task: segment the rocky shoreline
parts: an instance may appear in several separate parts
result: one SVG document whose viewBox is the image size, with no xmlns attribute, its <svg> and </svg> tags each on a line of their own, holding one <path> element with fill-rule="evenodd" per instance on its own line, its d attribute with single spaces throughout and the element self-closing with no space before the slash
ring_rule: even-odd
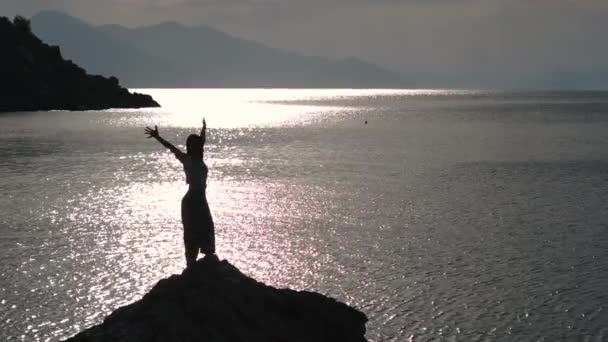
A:
<svg viewBox="0 0 608 342">
<path fill-rule="evenodd" d="M 198 341 L 268 342 L 291 341 L 365 341 L 365 325 L 367 318 L 363 313 L 333 299 L 314 292 L 277 289 L 259 282 L 245 275 L 227 261 L 220 261 L 215 257 L 205 257 L 182 273 L 159 281 L 141 300 L 115 310 L 100 324 L 84 331 L 65 342 L 119 341 L 123 342 Z"/>
<path fill-rule="evenodd" d="M 0 85 L 0 112 L 38 111 L 57 110 L 98 110 L 114 108 L 132 108 L 155 107 L 161 106 L 151 96 L 143 94 L 131 93 L 125 88 L 121 87 L 116 77 L 107 77 L 87 74 L 85 70 L 71 61 L 63 59 L 59 47 L 46 45 L 32 33 L 29 21 L 21 17 L 16 17 L 13 22 L 4 17 L 0 17 L 0 42 L 2 42 L 2 54 L 0 54 L 0 74 L 2 78 Z"/>
</svg>

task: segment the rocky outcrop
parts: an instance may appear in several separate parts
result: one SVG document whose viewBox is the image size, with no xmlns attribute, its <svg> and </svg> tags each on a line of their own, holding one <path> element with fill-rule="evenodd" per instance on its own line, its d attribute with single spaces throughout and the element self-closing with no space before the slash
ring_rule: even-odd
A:
<svg viewBox="0 0 608 342">
<path fill-rule="evenodd" d="M 63 60 L 59 47 L 46 45 L 32 33 L 28 21 L 19 17 L 13 22 L 4 17 L 0 17 L 0 43 L 2 50 L 0 57 L 0 112 L 50 110 L 95 110 L 113 108 L 129 108 L 156 107 L 160 105 L 148 95 L 132 93 L 120 86 L 117 78 L 89 75 L 81 68 L 69 60 Z"/>
<path fill-rule="evenodd" d="M 99 325 L 85 330 L 66 342 L 86 342 L 109 341 L 133 342 L 174 341 L 188 342 L 200 341 L 263 342 L 296 341 L 364 341 L 366 317 L 363 313 L 335 300 L 313 292 L 278 289 L 263 284 L 243 274 L 235 267 L 226 261 L 220 261 L 215 257 L 205 257 L 179 275 L 174 275 L 157 283 L 141 300 L 116 310 Z"/>
</svg>

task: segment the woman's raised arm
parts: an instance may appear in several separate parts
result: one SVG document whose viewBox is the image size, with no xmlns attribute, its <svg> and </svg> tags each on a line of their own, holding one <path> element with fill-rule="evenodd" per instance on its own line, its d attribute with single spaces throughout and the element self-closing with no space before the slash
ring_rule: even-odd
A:
<svg viewBox="0 0 608 342">
<path fill-rule="evenodd" d="M 203 127 L 202 127 L 200 135 L 201 139 L 201 148 L 205 146 L 204 145 L 206 141 L 206 122 L 204 118 L 203 119 Z"/>
<path fill-rule="evenodd" d="M 154 138 L 167 148 L 173 153 L 175 154 L 178 159 L 183 156 L 185 155 L 181 150 L 173 145 L 172 144 L 161 137 L 160 137 L 157 126 L 153 129 L 149 127 L 145 127 L 145 134 L 149 135 L 148 136 L 147 138 Z"/>
</svg>

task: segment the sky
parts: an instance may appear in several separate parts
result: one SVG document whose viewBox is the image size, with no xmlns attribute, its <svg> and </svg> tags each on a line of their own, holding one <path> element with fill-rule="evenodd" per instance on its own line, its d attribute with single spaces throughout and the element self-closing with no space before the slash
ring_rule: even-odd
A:
<svg viewBox="0 0 608 342">
<path fill-rule="evenodd" d="M 355 57 L 384 66 L 413 78 L 444 85 L 499 87 L 534 87 L 535 81 L 547 78 L 576 87 L 608 87 L 608 0 L 102 0 L 0 0 L 0 14 L 11 17 L 17 13 L 29 16 L 46 9 L 60 10 L 95 24 L 119 24 L 130 27 L 173 21 L 191 25 L 208 25 L 236 36 L 261 42 L 271 46 L 314 55 L 340 58 Z"/>
</svg>

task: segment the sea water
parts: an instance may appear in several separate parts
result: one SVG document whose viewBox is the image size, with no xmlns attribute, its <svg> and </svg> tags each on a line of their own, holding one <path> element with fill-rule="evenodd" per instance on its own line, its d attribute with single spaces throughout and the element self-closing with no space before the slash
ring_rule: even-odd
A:
<svg viewBox="0 0 608 342">
<path fill-rule="evenodd" d="M 51 341 L 68 337 L 99 322 L 112 310 L 138 299 L 162 278 L 181 271 L 185 265 L 179 203 L 187 188 L 180 163 L 157 142 L 144 136 L 143 127 L 157 125 L 162 136 L 183 149 L 187 135 L 199 132 L 203 116 L 209 123 L 205 159 L 210 169 L 207 194 L 216 225 L 217 253 L 254 278 L 274 286 L 317 291 L 354 306 L 369 316 L 367 337 L 373 341 L 599 341 L 608 339 L 608 92 L 502 92 L 430 90 L 289 90 L 223 89 L 138 90 L 151 94 L 164 106 L 160 109 L 16 113 L 0 114 L 0 341 Z"/>
</svg>

